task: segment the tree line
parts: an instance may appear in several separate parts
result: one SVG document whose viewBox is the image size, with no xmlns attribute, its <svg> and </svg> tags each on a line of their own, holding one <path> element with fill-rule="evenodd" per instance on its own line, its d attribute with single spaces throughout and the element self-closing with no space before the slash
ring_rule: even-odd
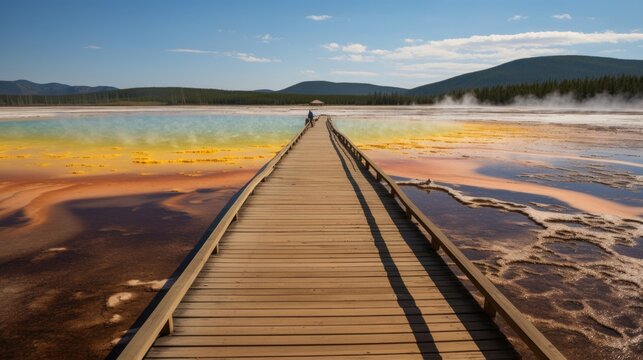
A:
<svg viewBox="0 0 643 360">
<path fill-rule="evenodd" d="M 553 81 L 541 83 L 498 86 L 457 91 L 449 94 L 453 99 L 460 99 L 467 94 L 471 94 L 480 102 L 485 104 L 500 105 L 508 105 L 514 102 L 517 97 L 533 97 L 538 99 L 542 99 L 551 94 L 557 93 L 561 95 L 571 95 L 575 100 L 580 101 L 587 100 L 601 94 L 606 94 L 614 96 L 619 96 L 626 100 L 643 97 L 643 76 L 619 76 L 615 77 L 605 76 L 600 78 Z"/>
<path fill-rule="evenodd" d="M 550 94 L 557 93 L 564 95 L 570 94 L 577 100 L 582 101 L 600 94 L 618 95 L 626 99 L 643 97 L 643 76 L 624 76 L 608 76 L 597 78 L 555 81 L 527 84 L 507 85 L 459 90 L 436 96 L 375 93 L 367 95 L 319 95 L 289 94 L 274 92 L 232 91 L 208 89 L 171 87 L 165 88 L 137 88 L 82 94 L 50 96 L 40 95 L 0 95 L 0 106 L 45 106 L 68 105 L 289 105 L 306 104 L 315 99 L 319 99 L 330 105 L 394 105 L 435 104 L 447 97 L 457 100 L 462 99 L 467 94 L 474 96 L 480 103 L 494 105 L 509 105 L 518 97 L 529 97 L 543 98 Z"/>
</svg>

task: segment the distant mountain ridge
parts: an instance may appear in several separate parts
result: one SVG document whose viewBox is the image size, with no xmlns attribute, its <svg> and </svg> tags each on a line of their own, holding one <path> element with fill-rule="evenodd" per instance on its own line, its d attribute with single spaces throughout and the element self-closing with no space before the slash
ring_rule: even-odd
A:
<svg viewBox="0 0 643 360">
<path fill-rule="evenodd" d="M 103 86 L 97 86 L 93 87 L 87 86 L 74 86 L 58 83 L 52 83 L 40 84 L 25 80 L 18 80 L 14 81 L 0 81 L 0 94 L 7 95 L 67 95 L 91 93 L 106 91 L 119 90 L 115 87 Z"/>
<path fill-rule="evenodd" d="M 643 76 L 643 60 L 629 60 L 590 56 L 565 55 L 561 56 L 548 56 L 519 59 L 483 70 L 464 74 L 441 81 L 409 89 L 361 83 L 337 83 L 325 81 L 311 81 L 301 82 L 277 92 L 286 93 L 320 95 L 367 95 L 376 93 L 387 94 L 397 93 L 401 95 L 430 96 L 439 95 L 454 91 L 503 85 L 534 84 L 552 81 L 593 78 L 622 75 Z"/>
<path fill-rule="evenodd" d="M 361 83 L 337 83 L 326 81 L 305 81 L 278 91 L 279 93 L 296 94 L 323 95 L 367 95 L 376 93 L 424 96 L 441 95 L 452 91 L 490 87 L 500 85 L 512 85 L 542 83 L 548 81 L 555 81 L 624 75 L 643 76 L 643 60 L 627 60 L 593 56 L 569 55 L 543 56 L 516 60 L 486 69 L 456 76 L 448 79 L 410 89 Z"/>
<path fill-rule="evenodd" d="M 394 94 L 416 96 L 434 96 L 456 91 L 485 88 L 502 85 L 538 84 L 550 81 L 556 81 L 580 79 L 592 79 L 607 76 L 643 76 L 643 60 L 628 60 L 602 57 L 566 55 L 564 56 L 548 56 L 519 59 L 483 70 L 464 74 L 434 83 L 424 85 L 411 89 L 362 83 L 318 81 L 305 81 L 277 91 L 266 89 L 254 90 L 255 94 L 284 94 L 320 96 L 336 95 L 341 96 L 382 94 L 387 95 Z M 58 83 L 38 84 L 24 80 L 0 81 L 0 94 L 17 95 L 69 95 L 111 91 L 118 88 L 103 86 L 72 86 Z"/>
<path fill-rule="evenodd" d="M 389 94 L 398 93 L 404 93 L 409 90 L 403 88 L 387 86 L 383 86 L 365 83 L 360 83 L 340 82 L 338 83 L 326 81 L 307 81 L 299 83 L 278 91 L 279 93 L 294 94 L 334 95 L 367 95 L 377 93 Z"/>
<path fill-rule="evenodd" d="M 240 91 L 175 87 L 152 87 L 148 88 L 134 88 L 93 93 L 54 96 L 32 95 L 0 95 L 0 106 L 73 105 L 298 105 L 307 104 L 317 98 L 329 105 L 431 105 L 441 102 L 441 96 L 411 96 L 395 94 L 387 95 L 377 94 L 357 96 L 334 95 L 293 94 L 274 92 Z M 506 105 L 514 103 L 517 97 L 543 99 L 552 94 L 556 93 L 581 103 L 599 95 L 603 96 L 602 101 L 610 98 L 627 107 L 641 107 L 640 101 L 643 97 L 643 76 L 621 75 L 617 76 L 603 76 L 598 78 L 566 80 L 532 84 L 523 84 L 461 90 L 448 93 L 456 102 L 470 93 L 480 103 L 492 105 Z"/>
</svg>

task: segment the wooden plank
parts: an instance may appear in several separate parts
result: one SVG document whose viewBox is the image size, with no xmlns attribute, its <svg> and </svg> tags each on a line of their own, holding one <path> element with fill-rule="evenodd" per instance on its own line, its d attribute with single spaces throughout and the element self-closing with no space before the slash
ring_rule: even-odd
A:
<svg viewBox="0 0 643 360">
<path fill-rule="evenodd" d="M 187 302 L 206 301 L 228 301 L 232 302 L 255 301 L 279 301 L 283 302 L 302 301 L 315 301 L 338 302 L 368 300 L 398 300 L 402 301 L 407 300 L 424 300 L 437 299 L 460 298 L 470 298 L 470 295 L 461 291 L 454 290 L 450 292 L 445 292 L 437 289 L 420 293 L 410 294 L 397 294 L 393 293 L 381 294 L 304 294 L 290 295 L 286 299 L 282 294 L 264 295 L 236 295 L 228 294 L 224 295 L 211 290 L 191 289 L 185 296 L 183 301 Z"/>
<path fill-rule="evenodd" d="M 470 341 L 495 340 L 503 337 L 497 331 L 483 330 L 469 331 L 426 332 L 421 333 L 413 332 L 399 333 L 351 334 L 325 334 L 321 335 L 313 334 L 301 335 L 297 334 L 277 335 L 198 335 L 190 334 L 182 335 L 178 334 L 161 338 L 154 344 L 157 346 L 282 346 L 317 345 L 330 344 L 334 345 L 349 344 L 380 344 L 403 343 L 415 343 L 419 342 L 432 343 L 459 341 Z"/>
<path fill-rule="evenodd" d="M 471 304 L 470 298 L 466 297 L 461 299 L 451 299 L 447 301 L 446 299 L 412 300 L 363 300 L 325 301 L 261 301 L 227 302 L 212 300 L 214 301 L 183 301 L 178 308 L 187 309 L 267 309 L 271 310 L 284 309 L 349 309 L 372 308 L 405 308 L 410 307 L 429 308 L 465 306 Z"/>
<path fill-rule="evenodd" d="M 297 281 L 297 279 L 302 279 L 313 278 L 317 279 L 330 278 L 350 278 L 361 279 L 362 281 L 369 280 L 363 278 L 429 278 L 437 276 L 444 276 L 453 277 L 453 275 L 443 268 L 436 267 L 434 272 L 432 271 L 430 277 L 424 270 L 412 271 L 396 272 L 396 274 L 388 274 L 384 268 L 379 271 L 356 271 L 348 273 L 346 272 L 322 272 L 314 269 L 306 271 L 288 272 L 266 272 L 264 268 L 256 272 L 246 271 L 236 271 L 236 268 L 226 271 L 217 269 L 205 270 L 200 273 L 199 278 L 213 278 L 235 280 L 233 279 L 245 280 L 255 278 L 264 279 L 269 278 L 274 281 Z"/>
<path fill-rule="evenodd" d="M 442 353 L 488 350 L 504 350 L 508 348 L 506 341 L 498 340 L 488 340 L 486 341 L 459 341 L 435 343 L 429 343 L 433 345 L 421 346 L 416 343 L 374 344 L 340 345 L 279 346 L 223 346 L 217 347 L 195 346 L 174 346 L 166 347 L 156 346 L 152 348 L 148 354 L 148 358 L 179 357 L 198 357 L 213 356 L 226 357 L 263 356 L 306 356 L 331 355 L 338 356 L 368 354 L 427 353 Z"/>
<path fill-rule="evenodd" d="M 432 333 L 462 331 L 460 332 L 483 330 L 492 330 L 497 334 L 497 328 L 493 325 L 487 322 L 477 322 L 465 324 L 461 322 L 453 322 L 449 323 L 441 323 L 431 324 L 431 329 L 426 328 L 422 329 L 415 328 L 410 324 L 372 324 L 368 326 L 358 325 L 330 325 L 326 326 L 312 325 L 286 326 L 179 326 L 175 325 L 174 335 L 188 335 L 192 336 L 201 335 L 253 335 L 262 336 L 267 334 L 276 335 L 316 335 L 327 334 L 381 334 L 402 333 L 411 334 L 419 332 L 428 332 Z"/>
<path fill-rule="evenodd" d="M 493 351 L 485 351 L 484 354 L 479 351 L 438 354 L 426 354 L 416 353 L 412 354 L 400 353 L 357 355 L 333 355 L 311 356 L 289 356 L 287 360 L 331 360 L 335 359 L 362 360 L 379 360 L 384 359 L 389 360 L 393 358 L 396 360 L 457 360 L 495 360 L 516 359 L 520 358 L 511 350 L 495 350 Z M 277 356 L 244 356 L 243 360 L 269 360 L 280 359 L 283 357 Z M 199 357 L 200 360 L 223 359 L 234 359 L 228 356 L 224 358 L 213 356 L 203 356 Z M 194 357 L 164 357 L 164 359 L 173 360 L 194 360 Z"/>
<path fill-rule="evenodd" d="M 175 326 L 212 326 L 220 327 L 235 326 L 299 326 L 303 325 L 316 326 L 326 326 L 349 325 L 365 326 L 376 325 L 412 325 L 416 328 L 424 328 L 415 325 L 421 325 L 432 326 L 436 324 L 454 323 L 468 326 L 473 323 L 479 323 L 492 324 L 489 318 L 483 313 L 475 313 L 473 314 L 436 314 L 410 315 L 403 317 L 395 315 L 347 316 L 317 316 L 295 317 L 245 317 L 241 318 L 219 317 L 203 317 L 199 318 L 191 317 L 177 317 L 175 320 Z"/>
<path fill-rule="evenodd" d="M 240 309 L 234 309 L 230 310 L 224 309 L 193 309 L 180 307 L 175 310 L 175 317 L 275 317 L 273 316 L 286 317 L 315 316 L 367 316 L 390 315 L 404 316 L 417 315 L 439 314 L 443 315 L 456 314 L 479 313 L 483 311 L 477 306 L 470 305 L 468 306 L 435 306 L 425 307 L 421 309 L 416 307 L 403 309 L 399 307 L 391 308 L 330 309 Z"/>
<path fill-rule="evenodd" d="M 392 287 L 375 287 L 353 288 L 342 287 L 336 288 L 292 288 L 288 289 L 280 288 L 264 288 L 260 289 L 254 288 L 213 288 L 203 287 L 199 288 L 195 287 L 190 290 L 209 292 L 213 294 L 246 295 L 280 295 L 284 296 L 303 295 L 316 295 L 341 294 L 345 295 L 386 294 L 392 294 L 399 296 L 409 294 L 413 296 L 430 293 L 456 291 L 462 292 L 467 291 L 459 284 L 456 286 L 440 286 L 439 288 L 435 286 L 417 287 L 408 288 L 401 295 L 399 290 Z"/>
</svg>

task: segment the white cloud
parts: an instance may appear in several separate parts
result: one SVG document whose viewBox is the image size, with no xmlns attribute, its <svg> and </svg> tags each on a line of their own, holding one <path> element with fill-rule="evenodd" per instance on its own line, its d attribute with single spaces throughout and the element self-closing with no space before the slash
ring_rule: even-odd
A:
<svg viewBox="0 0 643 360">
<path fill-rule="evenodd" d="M 362 71 L 353 71 L 335 70 L 337 71 L 332 71 L 331 74 L 338 75 L 347 76 L 368 77 L 377 76 L 378 74 L 374 72 Z"/>
<path fill-rule="evenodd" d="M 277 40 L 271 34 L 265 33 L 267 34 L 258 35 L 255 37 L 259 40 L 264 43 L 268 43 L 274 40 Z"/>
<path fill-rule="evenodd" d="M 347 55 L 342 55 L 336 56 L 329 58 L 332 60 L 339 61 L 360 62 L 372 62 L 376 60 L 373 56 L 369 56 L 361 54 L 345 54 Z"/>
<path fill-rule="evenodd" d="M 390 53 L 390 51 L 389 50 L 377 49 L 373 49 L 375 50 L 371 50 L 370 53 L 376 55 L 386 55 Z"/>
<path fill-rule="evenodd" d="M 618 48 L 616 49 L 608 49 L 600 51 L 601 54 L 609 54 L 618 53 L 623 51 L 623 49 L 618 49 Z"/>
<path fill-rule="evenodd" d="M 404 38 L 403 41 L 404 43 L 411 44 L 419 43 L 423 41 L 423 39 L 415 38 Z"/>
<path fill-rule="evenodd" d="M 281 60 L 262 57 L 258 57 L 253 54 L 240 52 L 234 52 L 230 53 L 226 53 L 227 56 L 233 57 L 245 62 L 256 63 L 264 63 L 277 62 L 281 62 Z"/>
<path fill-rule="evenodd" d="M 391 74 L 392 76 L 417 79 L 427 79 L 438 80 L 446 77 L 474 71 L 482 70 L 493 66 L 495 64 L 483 63 L 471 63 L 449 62 L 429 62 L 427 63 L 405 64 L 396 66 L 397 71 Z"/>
<path fill-rule="evenodd" d="M 306 70 L 302 70 L 300 73 L 303 75 L 309 76 L 313 76 L 317 74 L 315 70 L 308 69 Z"/>
<path fill-rule="evenodd" d="M 88 46 L 84 46 L 84 49 L 94 50 L 98 50 L 102 49 L 102 47 L 95 45 L 86 45 Z"/>
<path fill-rule="evenodd" d="M 514 21 L 519 21 L 528 19 L 528 16 L 518 15 L 513 15 L 513 16 L 508 18 L 507 21 L 511 22 Z"/>
<path fill-rule="evenodd" d="M 281 62 L 281 60 L 255 56 L 254 54 L 241 52 L 231 52 L 231 51 L 220 53 L 222 52 L 215 51 L 198 49 L 186 48 L 177 48 L 173 49 L 166 49 L 167 52 L 181 53 L 196 54 L 212 54 L 216 55 L 220 54 L 224 56 L 235 58 L 245 62 L 259 63 Z"/>
<path fill-rule="evenodd" d="M 342 47 L 342 51 L 350 53 L 362 53 L 366 51 L 367 47 L 361 44 L 357 43 L 351 43 Z"/>
<path fill-rule="evenodd" d="M 307 19 L 315 21 L 324 21 L 328 20 L 332 18 L 332 16 L 328 15 L 309 15 L 305 17 L 307 18 Z"/>
<path fill-rule="evenodd" d="M 559 20 L 571 20 L 572 18 L 573 17 L 569 14 L 565 13 L 563 14 L 556 14 L 552 15 L 552 18 Z"/>
<path fill-rule="evenodd" d="M 484 60 L 497 62 L 526 57 L 569 53 L 567 47 L 577 45 L 586 44 L 635 42 L 643 40 L 643 33 L 623 33 L 605 32 L 587 33 L 567 31 L 545 31 L 541 32 L 530 32 L 502 35 L 498 34 L 484 35 L 476 35 L 464 38 L 455 38 L 432 41 L 422 44 L 397 48 L 382 57 L 386 59 L 401 60 L 429 58 L 456 60 L 462 61 L 471 60 Z"/>
<path fill-rule="evenodd" d="M 329 51 L 335 52 L 340 50 L 347 53 L 351 53 L 356 54 L 363 53 L 367 51 L 367 47 L 365 45 L 357 43 L 350 43 L 343 46 L 335 42 L 330 42 L 332 43 L 322 44 L 321 47 Z"/>
<path fill-rule="evenodd" d="M 337 61 L 364 62 L 371 62 L 375 61 L 375 57 L 365 53 L 368 53 L 381 56 L 389 53 L 389 50 L 377 49 L 368 52 L 367 46 L 359 43 L 350 43 L 343 45 L 333 42 L 325 44 L 321 45 L 325 49 L 332 52 L 336 52 L 341 50 L 344 54 L 331 57 L 329 59 Z"/>
<path fill-rule="evenodd" d="M 199 49 L 181 48 L 177 48 L 173 49 L 168 49 L 165 51 L 170 52 L 181 53 L 202 54 L 218 54 L 218 52 L 217 51 L 203 50 Z"/>
<path fill-rule="evenodd" d="M 332 42 L 330 43 L 329 43 L 321 45 L 321 47 L 322 47 L 329 51 L 336 51 L 340 49 L 341 47 L 338 43 Z"/>
<path fill-rule="evenodd" d="M 367 44 L 357 44 L 361 46 L 349 46 L 354 44 L 329 43 L 322 46 L 333 53 L 329 60 L 346 62 L 363 63 L 380 62 L 388 68 L 387 76 L 397 76 L 401 78 L 432 80 L 436 81 L 451 76 L 484 69 L 502 63 L 521 58 L 576 53 L 578 45 L 602 45 L 602 49 L 619 48 L 622 43 L 634 43 L 630 46 L 643 46 L 643 32 L 621 33 L 608 31 L 589 33 L 569 31 L 542 31 L 510 34 L 475 35 L 461 38 L 451 38 L 415 43 L 391 49 L 369 49 Z M 608 49 L 605 54 L 616 52 Z M 344 50 L 363 51 L 361 52 L 348 52 Z"/>
</svg>

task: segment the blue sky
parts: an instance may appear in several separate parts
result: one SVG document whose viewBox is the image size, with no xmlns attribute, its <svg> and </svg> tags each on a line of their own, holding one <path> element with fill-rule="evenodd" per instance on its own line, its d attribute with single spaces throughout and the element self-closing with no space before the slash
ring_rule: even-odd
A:
<svg viewBox="0 0 643 360">
<path fill-rule="evenodd" d="M 412 87 L 440 80 L 463 73 L 486 68 L 521 57 L 562 54 L 581 54 L 643 60 L 643 0 L 493 1 L 245 1 L 165 1 L 161 0 L 57 1 L 4 0 L 0 14 L 0 80 L 26 79 L 37 82 L 59 82 L 78 85 L 109 85 L 121 88 L 143 86 L 182 86 L 247 90 L 264 88 L 279 89 L 304 80 L 353 81 L 405 87 Z"/>
</svg>

